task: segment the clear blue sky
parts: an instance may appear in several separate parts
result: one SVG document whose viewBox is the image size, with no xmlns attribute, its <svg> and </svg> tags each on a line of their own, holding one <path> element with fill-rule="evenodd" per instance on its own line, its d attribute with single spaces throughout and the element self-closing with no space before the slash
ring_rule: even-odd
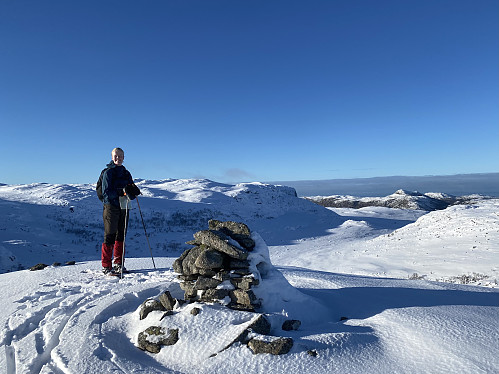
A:
<svg viewBox="0 0 499 374">
<path fill-rule="evenodd" d="M 491 172 L 499 171 L 498 78 L 498 0 L 331 0 L 275 1 L 243 0 L 53 1 L 1 0 L 0 6 L 0 182 L 12 184 L 37 182 L 66 183 L 94 183 L 116 145 L 125 149 L 125 164 L 135 178 L 157 179 L 203 177 L 223 182 L 349 178 L 397 175 L 428 175 Z"/>
</svg>

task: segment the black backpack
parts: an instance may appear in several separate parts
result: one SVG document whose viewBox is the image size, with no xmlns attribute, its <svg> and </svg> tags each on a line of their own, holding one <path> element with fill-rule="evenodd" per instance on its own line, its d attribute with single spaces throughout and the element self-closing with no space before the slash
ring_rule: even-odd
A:
<svg viewBox="0 0 499 374">
<path fill-rule="evenodd" d="M 108 170 L 108 168 L 106 168 L 102 170 L 99 178 L 96 185 L 96 190 L 98 198 L 99 198 L 103 203 L 104 199 L 102 192 L 102 181 L 103 175 L 106 170 Z"/>
</svg>

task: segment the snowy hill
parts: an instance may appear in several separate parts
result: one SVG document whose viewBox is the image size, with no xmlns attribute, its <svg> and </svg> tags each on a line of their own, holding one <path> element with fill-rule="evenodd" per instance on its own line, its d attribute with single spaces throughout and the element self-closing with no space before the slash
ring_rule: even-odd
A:
<svg viewBox="0 0 499 374">
<path fill-rule="evenodd" d="M 127 267 L 137 270 L 121 280 L 100 275 L 99 247 L 102 239 L 101 204 L 96 198 L 93 185 L 61 185 L 39 184 L 0 187 L 0 252 L 1 268 L 0 281 L 3 302 L 1 312 L 0 367 L 4 373 L 127 373 L 138 372 L 161 373 L 383 373 L 490 373 L 499 371 L 499 291 L 499 199 L 479 200 L 434 211 L 380 207 L 348 208 L 326 208 L 297 197 L 292 188 L 254 183 L 227 185 L 205 180 L 142 181 L 137 182 L 144 195 L 139 198 L 158 269 L 153 269 L 137 208 L 134 201 L 127 241 Z M 139 322 L 137 309 L 144 300 L 168 290 L 177 298 L 183 295 L 171 266 L 195 231 L 204 229 L 210 218 L 244 221 L 266 241 L 272 263 L 295 289 L 274 285 L 283 303 L 282 314 L 304 318 L 298 331 L 285 332 L 273 325 L 272 334 L 292 337 L 295 342 L 291 351 L 284 356 L 254 355 L 245 345 L 237 344 L 219 352 L 214 343 L 199 344 L 199 336 L 217 336 L 216 327 L 233 334 L 254 317 L 245 314 L 229 315 L 221 308 L 204 304 L 191 304 L 178 310 L 173 323 L 192 321 L 190 309 L 196 305 L 201 311 L 191 328 L 183 331 L 183 343 L 170 350 L 165 346 L 157 356 L 137 349 L 137 334 L 150 324 L 149 318 Z M 62 262 L 76 260 L 75 266 L 48 267 L 39 271 L 11 271 L 38 263 Z M 220 336 L 216 344 L 223 346 L 224 338 Z"/>
<path fill-rule="evenodd" d="M 377 207 L 368 207 L 359 209 L 341 208 L 329 208 L 347 219 L 341 226 L 329 230 L 329 235 L 316 238 L 304 238 L 293 245 L 273 247 L 272 262 L 288 266 L 302 266 L 314 270 L 388 277 L 422 279 L 479 285 L 491 287 L 499 287 L 499 199 L 481 201 L 472 205 L 458 205 L 429 213 L 416 210 L 405 210 Z"/>
<path fill-rule="evenodd" d="M 305 237 L 322 234 L 332 225 L 340 224 L 344 220 L 335 213 L 298 197 L 293 188 L 255 183 L 228 185 L 206 180 L 172 180 L 152 181 L 140 180 L 136 182 L 143 194 L 139 199 L 146 227 L 154 253 L 158 256 L 178 256 L 187 247 L 185 243 L 194 232 L 206 226 L 209 219 L 242 221 L 260 233 L 270 245 L 282 244 Z M 47 263 L 99 259 L 103 233 L 102 214 L 102 203 L 96 198 L 95 185 L 58 185 L 39 183 L 41 184 L 0 186 L 0 273 L 28 268 L 39 262 Z M 128 257 L 147 256 L 149 252 L 136 202 L 132 202 L 127 243 Z"/>
<path fill-rule="evenodd" d="M 490 197 L 475 195 L 457 196 L 441 193 L 427 193 L 423 194 L 416 191 L 409 191 L 401 189 L 394 193 L 385 197 L 358 197 L 346 195 L 314 196 L 305 198 L 325 207 L 346 208 L 359 208 L 375 206 L 402 209 L 414 209 L 430 211 L 444 209 L 451 205 L 462 204 L 468 204 L 478 200 L 490 199 Z"/>
</svg>

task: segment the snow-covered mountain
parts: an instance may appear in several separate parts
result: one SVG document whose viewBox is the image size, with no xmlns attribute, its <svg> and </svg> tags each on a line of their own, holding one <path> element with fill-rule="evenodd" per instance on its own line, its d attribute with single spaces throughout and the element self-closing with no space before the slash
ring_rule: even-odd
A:
<svg viewBox="0 0 499 374">
<path fill-rule="evenodd" d="M 228 185 L 206 180 L 141 181 L 137 182 L 143 193 L 139 200 L 158 269 L 153 269 L 137 204 L 133 202 L 127 242 L 127 267 L 136 270 L 121 280 L 100 275 L 100 246 L 102 238 L 102 207 L 95 194 L 93 185 L 59 185 L 41 184 L 0 186 L 0 285 L 2 292 L 0 351 L 0 369 L 6 373 L 80 373 L 84 372 L 215 373 L 392 373 L 490 373 L 499 371 L 499 199 L 480 199 L 434 211 L 371 206 L 360 208 L 326 208 L 297 196 L 292 188 L 254 183 Z M 272 326 L 271 334 L 293 338 L 294 344 L 290 352 L 284 356 L 254 355 L 244 344 L 235 344 L 224 350 L 227 335 L 220 336 L 218 328 L 234 334 L 254 317 L 244 314 L 229 314 L 219 306 L 196 303 L 179 308 L 171 322 L 180 324 L 180 343 L 173 348 L 165 347 L 156 356 L 137 349 L 137 334 L 161 316 L 139 320 L 138 309 L 144 300 L 168 290 L 176 297 L 182 297 L 179 282 L 171 267 L 196 230 L 205 229 L 210 218 L 243 221 L 266 241 L 271 262 L 294 289 L 276 283 L 274 287 L 283 303 L 281 315 L 289 319 L 298 316 L 304 320 L 299 330 L 285 332 L 278 326 Z M 41 271 L 17 270 L 41 262 L 48 264 L 76 260 L 75 266 L 50 266 Z M 195 305 L 202 310 L 195 318 L 189 313 Z M 276 313 L 263 307 L 262 313 Z"/>
<path fill-rule="evenodd" d="M 462 204 L 468 204 L 478 200 L 490 199 L 490 197 L 478 195 L 455 196 L 442 193 L 420 193 L 416 191 L 409 191 L 401 189 L 390 195 L 383 197 L 358 197 L 347 195 L 315 196 L 305 198 L 325 207 L 346 208 L 359 208 L 375 206 L 392 208 L 407 209 L 415 209 L 429 211 L 444 209 L 451 205 Z"/>
</svg>

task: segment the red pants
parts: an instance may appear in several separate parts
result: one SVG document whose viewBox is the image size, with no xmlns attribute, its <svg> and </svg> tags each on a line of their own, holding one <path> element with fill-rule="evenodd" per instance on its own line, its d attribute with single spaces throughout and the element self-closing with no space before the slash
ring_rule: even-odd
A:
<svg viewBox="0 0 499 374">
<path fill-rule="evenodd" d="M 114 264 L 122 264 L 123 256 L 124 242 L 120 241 L 116 241 L 113 246 L 105 243 L 102 244 L 102 250 L 101 256 L 102 266 L 106 268 L 112 267 L 112 258 L 114 253 Z"/>
</svg>

